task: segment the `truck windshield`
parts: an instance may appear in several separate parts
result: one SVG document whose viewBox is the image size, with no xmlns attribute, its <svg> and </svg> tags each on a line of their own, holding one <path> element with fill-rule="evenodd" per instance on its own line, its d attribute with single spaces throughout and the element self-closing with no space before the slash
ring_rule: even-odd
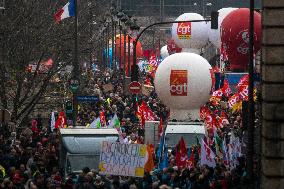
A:
<svg viewBox="0 0 284 189">
<path fill-rule="evenodd" d="M 87 154 L 68 154 L 67 157 L 67 171 L 66 169 L 67 173 L 69 173 L 80 172 L 84 167 L 88 167 L 91 169 L 98 169 L 98 163 L 100 158 L 100 154 L 93 155 Z"/>
<path fill-rule="evenodd" d="M 191 147 L 192 145 L 196 145 L 197 143 L 197 137 L 200 143 L 204 136 L 204 134 L 196 133 L 167 133 L 165 138 L 167 146 L 167 147 L 172 148 L 174 148 L 178 143 L 182 136 L 185 142 L 187 147 Z"/>
</svg>

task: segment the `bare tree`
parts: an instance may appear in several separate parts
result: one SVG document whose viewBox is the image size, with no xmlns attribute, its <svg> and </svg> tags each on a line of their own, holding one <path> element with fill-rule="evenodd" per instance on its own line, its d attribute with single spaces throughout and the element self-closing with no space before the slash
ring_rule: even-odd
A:
<svg viewBox="0 0 284 189">
<path fill-rule="evenodd" d="M 1 12 L 0 21 L 1 46 L 0 55 L 0 108 L 8 109 L 12 114 L 12 121 L 18 125 L 32 112 L 35 107 L 50 90 L 50 82 L 57 73 L 64 67 L 72 62 L 72 55 L 74 52 L 74 27 L 73 29 L 74 18 L 69 18 L 64 20 L 58 24 L 54 22 L 54 13 L 66 3 L 62 2 L 58 4 L 51 0 L 40 1 L 36 0 L 8 0 L 5 6 L 5 12 Z M 89 6 L 90 11 L 86 11 L 85 7 L 89 8 L 87 2 L 78 1 L 79 29 L 79 57 L 82 58 L 81 53 L 88 43 L 90 30 L 87 29 L 90 24 L 95 22 L 90 19 L 89 13 L 96 12 L 100 6 L 93 1 L 93 6 Z M 42 74 L 38 73 L 42 62 L 48 60 L 50 57 L 53 61 L 53 66 L 49 69 L 47 73 Z M 27 72 L 27 68 L 30 64 L 37 64 L 36 69 L 33 73 Z M 101 13 L 99 12 L 97 18 L 99 18 Z M 100 10 L 102 13 L 105 8 Z"/>
</svg>

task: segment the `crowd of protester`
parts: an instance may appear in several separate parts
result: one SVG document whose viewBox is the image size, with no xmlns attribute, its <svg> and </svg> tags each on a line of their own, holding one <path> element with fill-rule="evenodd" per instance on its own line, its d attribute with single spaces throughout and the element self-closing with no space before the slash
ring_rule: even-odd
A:
<svg viewBox="0 0 284 189">
<path fill-rule="evenodd" d="M 246 169 L 245 156 L 238 157 L 238 164 L 232 168 L 225 166 L 222 161 L 218 161 L 215 169 L 205 165 L 200 166 L 199 160 L 200 156 L 198 152 L 200 147 L 197 144 L 188 150 L 196 153 L 193 164 L 189 167 L 185 167 L 181 168 L 176 165 L 175 149 L 168 152 L 168 166 L 161 169 L 158 168 L 159 157 L 155 158 L 156 167 L 151 172 L 146 172 L 143 178 L 126 177 L 116 176 L 106 176 L 98 174 L 98 170 L 94 170 L 87 167 L 82 168 L 82 173 L 77 177 L 72 174 L 64 176 L 59 167 L 60 134 L 57 129 L 51 131 L 50 126 L 42 124 L 39 120 L 34 120 L 30 127 L 19 130 L 11 133 L 7 136 L 0 133 L 0 189 L 58 189 L 62 188 L 83 189 L 101 189 L 105 188 L 118 189 L 172 189 L 176 188 L 185 189 L 237 189 L 244 188 L 249 180 Z M 154 91 L 148 96 L 139 96 L 137 100 L 123 90 L 123 74 L 106 69 L 102 71 L 98 70 L 90 75 L 85 81 L 83 89 L 86 94 L 91 94 L 100 98 L 97 102 L 86 104 L 80 104 L 77 122 L 81 125 L 86 125 L 99 116 L 100 111 L 104 111 L 106 120 L 110 120 L 116 112 L 120 120 L 122 133 L 127 142 L 139 143 L 143 143 L 143 138 L 144 132 L 143 127 L 136 115 L 137 104 L 142 100 L 146 102 L 159 119 L 167 120 L 168 116 L 168 110 L 158 99 Z M 208 108 L 214 112 L 224 109 L 227 113 L 229 123 L 220 128 L 216 131 L 222 139 L 226 138 L 233 133 L 242 139 L 244 138 L 245 128 L 242 121 L 241 112 L 232 113 L 220 106 L 212 106 L 208 103 Z M 107 84 L 111 84 L 108 89 L 104 88 Z"/>
</svg>

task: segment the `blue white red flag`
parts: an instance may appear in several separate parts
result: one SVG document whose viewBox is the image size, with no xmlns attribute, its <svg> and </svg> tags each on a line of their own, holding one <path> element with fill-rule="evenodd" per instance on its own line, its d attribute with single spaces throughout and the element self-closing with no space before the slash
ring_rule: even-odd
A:
<svg viewBox="0 0 284 189">
<path fill-rule="evenodd" d="M 69 2 L 62 8 L 55 13 L 55 21 L 58 23 L 62 20 L 69 17 L 75 16 L 75 0 L 69 0 Z"/>
</svg>

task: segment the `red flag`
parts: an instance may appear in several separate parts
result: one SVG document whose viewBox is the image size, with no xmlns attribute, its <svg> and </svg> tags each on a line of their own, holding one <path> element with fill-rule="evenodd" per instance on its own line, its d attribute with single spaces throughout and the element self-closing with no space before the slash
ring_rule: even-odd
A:
<svg viewBox="0 0 284 189">
<path fill-rule="evenodd" d="M 105 113 L 104 111 L 100 111 L 100 118 L 101 124 L 102 126 L 106 126 L 106 122 Z"/>
<path fill-rule="evenodd" d="M 213 98 L 214 97 L 216 97 L 221 99 L 223 95 L 223 90 L 221 89 L 219 89 L 215 91 L 212 93 Z"/>
<path fill-rule="evenodd" d="M 142 112 L 141 107 L 137 104 L 139 103 L 136 103 L 137 110 L 136 111 L 136 117 L 141 121 L 143 113 L 142 115 Z"/>
<path fill-rule="evenodd" d="M 214 132 L 215 132 L 218 127 L 219 129 L 219 125 L 215 115 L 209 110 L 206 114 L 206 116 L 204 122 L 207 129 L 208 133 L 214 134 Z"/>
<path fill-rule="evenodd" d="M 62 111 L 61 111 L 58 118 L 55 123 L 55 129 L 64 128 L 68 125 L 67 124 L 65 113 Z"/>
<path fill-rule="evenodd" d="M 232 93 L 231 89 L 229 85 L 229 83 L 227 79 L 225 79 L 222 89 L 223 93 L 226 97 L 229 97 Z"/>
<path fill-rule="evenodd" d="M 155 77 L 155 73 L 158 67 L 158 63 L 157 59 L 155 55 L 152 55 L 149 60 L 149 62 L 148 62 L 152 69 L 152 71 L 151 69 L 149 73 L 153 79 Z"/>
<path fill-rule="evenodd" d="M 177 143 L 176 151 L 177 149 L 176 154 L 176 165 L 179 167 L 185 167 L 187 163 L 188 156 L 187 155 L 187 150 L 185 142 L 183 138 L 182 136 L 178 144 Z"/>
<path fill-rule="evenodd" d="M 249 79 L 249 75 L 247 74 L 245 74 L 240 80 L 236 87 L 237 88 L 240 90 L 247 85 L 248 85 Z"/>
<path fill-rule="evenodd" d="M 223 93 L 222 89 L 219 89 L 215 91 L 212 93 L 212 95 L 209 100 L 210 101 L 212 105 L 218 105 L 221 99 L 222 99 Z"/>
<path fill-rule="evenodd" d="M 190 156 L 187 162 L 187 167 L 190 169 L 194 167 L 194 147 L 191 151 Z"/>
<path fill-rule="evenodd" d="M 146 77 L 145 82 L 146 85 L 152 85 L 150 78 L 151 77 Z"/>
<path fill-rule="evenodd" d="M 144 106 L 140 105 L 140 107 L 137 102 L 137 107 L 136 116 L 139 120 L 141 124 L 141 125 L 144 129 L 145 125 L 145 116 L 144 112 L 145 112 Z"/>
<path fill-rule="evenodd" d="M 163 121 L 161 117 L 160 118 L 160 122 L 158 127 L 159 137 L 158 137 L 160 141 L 160 139 L 161 135 L 162 137 L 163 131 Z"/>
<path fill-rule="evenodd" d="M 200 110 L 200 118 L 201 120 L 205 120 L 206 116 L 208 113 L 209 112 L 210 112 L 209 108 L 205 105 L 201 107 Z"/>
<path fill-rule="evenodd" d="M 213 67 L 213 72 L 216 73 L 220 73 L 222 71 L 220 69 L 217 65 Z"/>
<path fill-rule="evenodd" d="M 228 117 L 225 111 L 222 111 L 220 115 L 220 122 L 218 123 L 222 124 L 222 127 L 225 123 L 226 125 L 229 124 Z"/>
<path fill-rule="evenodd" d="M 142 101 L 141 105 L 139 107 L 138 105 L 136 116 L 137 114 L 138 119 L 142 120 L 142 113 L 144 116 L 145 121 L 155 121 L 157 117 L 155 114 L 150 108 L 147 104 L 146 102 Z"/>
<path fill-rule="evenodd" d="M 238 93 L 235 94 L 229 98 L 228 103 L 229 108 L 231 108 L 237 103 L 240 101 L 240 98 Z"/>
<path fill-rule="evenodd" d="M 248 101 L 248 85 L 243 85 L 240 89 L 238 93 L 241 100 L 246 101 Z"/>
</svg>

